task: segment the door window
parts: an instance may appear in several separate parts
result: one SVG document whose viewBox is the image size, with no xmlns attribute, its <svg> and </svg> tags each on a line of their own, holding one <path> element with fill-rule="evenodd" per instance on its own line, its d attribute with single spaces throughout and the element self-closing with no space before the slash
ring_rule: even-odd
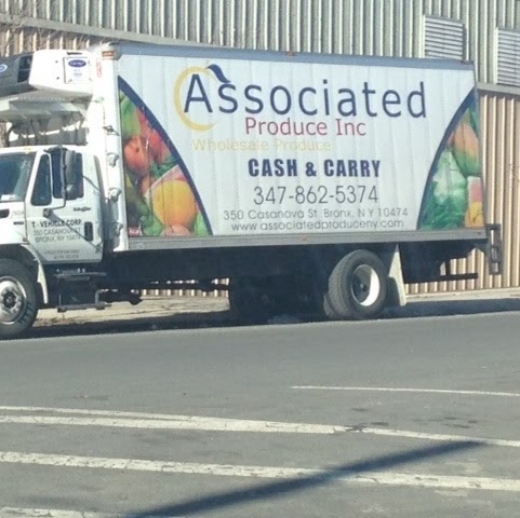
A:
<svg viewBox="0 0 520 518">
<path fill-rule="evenodd" d="M 63 199 L 63 188 L 61 175 L 58 167 L 53 166 L 49 155 L 44 154 L 41 158 L 38 169 L 32 196 L 31 202 L 33 206 L 46 206 L 51 205 L 53 199 Z M 84 198 L 84 180 L 83 176 L 81 155 L 77 153 L 74 165 L 74 174 L 70 175 L 73 185 L 74 200 Z"/>
<path fill-rule="evenodd" d="M 52 192 L 51 169 L 50 159 L 48 155 L 42 155 L 38 168 L 32 196 L 31 203 L 34 206 L 49 206 L 52 202 Z"/>
<path fill-rule="evenodd" d="M 70 162 L 71 171 L 66 173 L 67 179 L 67 183 L 72 187 L 71 191 L 73 194 L 73 198 L 69 197 L 66 199 L 73 200 L 82 199 L 84 195 L 84 189 L 83 166 L 82 155 L 79 153 L 74 153 L 74 159 Z M 63 199 L 63 191 L 62 178 L 58 167 L 53 164 L 52 172 L 53 197 L 56 199 Z"/>
</svg>

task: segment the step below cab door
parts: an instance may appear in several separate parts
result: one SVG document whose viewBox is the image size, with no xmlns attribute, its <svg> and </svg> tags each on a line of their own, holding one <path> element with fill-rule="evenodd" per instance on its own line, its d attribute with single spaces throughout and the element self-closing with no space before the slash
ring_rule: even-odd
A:
<svg viewBox="0 0 520 518">
<path fill-rule="evenodd" d="M 29 242 L 35 248 L 43 263 L 91 263 L 101 261 L 103 253 L 102 208 L 102 197 L 99 187 L 99 180 L 95 161 L 92 156 L 78 152 L 56 148 L 55 150 L 41 153 L 33 174 L 26 202 L 27 233 Z"/>
</svg>

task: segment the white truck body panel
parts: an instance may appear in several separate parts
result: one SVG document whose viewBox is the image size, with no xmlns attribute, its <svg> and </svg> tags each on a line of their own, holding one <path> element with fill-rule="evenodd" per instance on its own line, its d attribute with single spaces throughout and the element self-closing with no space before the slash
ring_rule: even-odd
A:
<svg viewBox="0 0 520 518">
<path fill-rule="evenodd" d="M 277 243 L 383 241 L 389 236 L 396 241 L 485 237 L 476 86 L 473 66 L 456 62 L 332 56 L 305 56 L 213 49 L 122 46 L 116 66 L 120 100 L 123 169 L 126 197 L 126 221 L 130 249 Z"/>
</svg>

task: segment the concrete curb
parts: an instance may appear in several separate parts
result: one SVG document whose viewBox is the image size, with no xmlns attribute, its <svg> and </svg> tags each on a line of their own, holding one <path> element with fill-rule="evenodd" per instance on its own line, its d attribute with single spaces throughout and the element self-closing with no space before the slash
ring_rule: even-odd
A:
<svg viewBox="0 0 520 518">
<path fill-rule="evenodd" d="M 218 316 L 221 320 L 229 309 L 228 300 L 222 297 L 149 297 L 136 307 L 126 303 L 116 303 L 104 310 L 71 311 L 60 315 L 54 310 L 42 310 L 36 323 L 36 327 L 47 327 L 78 325 L 98 325 L 114 323 L 157 321 L 163 321 L 174 318 L 183 320 L 201 318 L 213 320 Z M 495 289 L 429 294 L 419 294 L 408 297 L 407 307 L 388 310 L 388 316 L 393 317 L 447 315 L 448 314 L 463 314 L 496 311 L 516 310 L 515 300 L 520 303 L 520 288 L 512 289 Z"/>
</svg>

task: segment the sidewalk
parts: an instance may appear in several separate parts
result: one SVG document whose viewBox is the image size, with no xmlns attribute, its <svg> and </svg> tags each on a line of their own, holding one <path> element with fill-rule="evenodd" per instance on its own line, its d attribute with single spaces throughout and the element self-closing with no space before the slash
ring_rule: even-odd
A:
<svg viewBox="0 0 520 518">
<path fill-rule="evenodd" d="M 178 315 L 188 314 L 192 315 L 228 311 L 229 307 L 227 298 L 203 297 L 170 297 L 166 298 L 156 297 L 145 298 L 139 305 L 134 306 L 128 303 L 115 303 L 103 310 L 69 311 L 61 314 L 52 309 L 41 310 L 35 326 L 45 326 L 107 322 L 122 321 L 133 321 L 137 319 L 156 318 L 162 319 Z"/>
<path fill-rule="evenodd" d="M 42 310 L 36 323 L 37 327 L 114 323 L 156 322 L 174 318 L 181 319 L 230 320 L 228 302 L 226 298 L 206 297 L 151 297 L 143 300 L 141 304 L 133 306 L 128 303 L 116 303 L 103 310 L 71 311 L 61 315 L 54 310 Z M 408 297 L 407 307 L 388 310 L 387 316 L 391 318 L 406 317 L 463 314 L 473 314 L 489 312 L 520 311 L 520 288 L 513 289 L 496 289 L 416 295 Z"/>
</svg>

